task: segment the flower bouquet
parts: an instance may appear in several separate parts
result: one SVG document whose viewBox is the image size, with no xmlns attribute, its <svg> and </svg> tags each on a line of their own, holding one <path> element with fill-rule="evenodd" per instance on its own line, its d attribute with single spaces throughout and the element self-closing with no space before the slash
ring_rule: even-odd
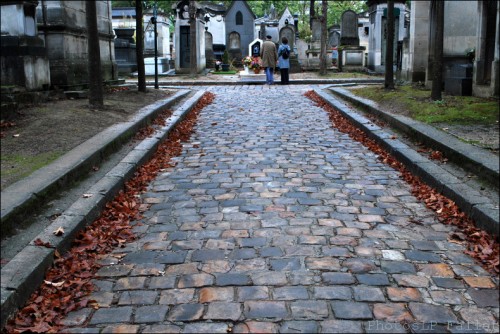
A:
<svg viewBox="0 0 500 334">
<path fill-rule="evenodd" d="M 252 57 L 248 56 L 247 56 L 242 59 L 242 63 L 246 66 L 249 66 L 252 62 Z"/>
<path fill-rule="evenodd" d="M 247 66 L 255 72 L 253 73 L 258 73 L 260 70 L 261 66 L 260 59 L 257 57 L 253 57 L 251 62 L 249 66 Z"/>
</svg>

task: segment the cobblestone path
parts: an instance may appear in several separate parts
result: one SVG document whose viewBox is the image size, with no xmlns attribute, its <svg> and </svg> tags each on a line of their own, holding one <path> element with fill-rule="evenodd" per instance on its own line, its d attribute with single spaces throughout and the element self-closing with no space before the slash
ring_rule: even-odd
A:
<svg viewBox="0 0 500 334">
<path fill-rule="evenodd" d="M 462 245 L 446 241 L 452 228 L 439 223 L 432 212 L 411 195 L 409 186 L 402 181 L 396 171 L 378 161 L 375 154 L 332 127 L 326 113 L 302 95 L 311 86 L 231 86 L 210 88 L 216 95 L 214 103 L 203 110 L 190 142 L 185 144 L 182 155 L 175 159 L 176 166 L 162 172 L 142 197 L 145 202 L 152 204 L 141 225 L 134 229 L 141 238 L 107 257 L 95 283 L 100 289 L 91 296 L 100 303 L 100 309 L 87 308 L 70 314 L 64 321 L 70 327 L 65 332 L 89 333 L 95 332 L 218 333 L 265 332 L 316 333 L 492 332 L 498 331 L 498 282 L 464 254 Z"/>
</svg>

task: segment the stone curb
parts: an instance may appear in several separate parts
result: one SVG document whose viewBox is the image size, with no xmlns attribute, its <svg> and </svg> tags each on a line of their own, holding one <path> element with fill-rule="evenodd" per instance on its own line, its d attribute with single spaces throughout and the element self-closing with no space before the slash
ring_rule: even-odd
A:
<svg viewBox="0 0 500 334">
<path fill-rule="evenodd" d="M 90 171 L 93 166 L 99 164 L 110 154 L 114 152 L 125 143 L 142 127 L 150 123 L 161 111 L 177 102 L 190 92 L 187 90 L 181 90 L 171 97 L 140 109 L 136 115 L 128 121 L 120 123 L 108 128 L 81 144 L 52 163 L 34 172 L 30 175 L 6 188 L 1 193 L 1 208 L 0 225 L 2 232 L 6 232 L 36 207 L 40 205 L 63 187 L 69 186 L 73 182 L 80 179 Z"/>
<path fill-rule="evenodd" d="M 0 328 L 4 327 L 8 318 L 24 305 L 31 295 L 42 282 L 46 271 L 53 263 L 55 250 L 61 253 L 69 249 L 77 233 L 96 219 L 107 202 L 113 198 L 138 168 L 152 156 L 159 145 L 202 97 L 205 91 L 199 91 L 175 111 L 166 122 L 165 126 L 161 127 L 153 136 L 142 141 L 110 171 L 89 189 L 85 193 L 91 196 L 79 199 L 31 241 L 29 245 L 20 252 L 8 263 L 1 270 L 1 319 Z M 49 242 L 54 248 L 48 248 L 41 246 L 34 246 L 33 241 L 40 238 L 43 242 Z M 52 233 L 61 226 L 65 233 L 59 237 Z M 139 116 L 135 122 L 141 123 Z M 180 96 L 185 96 L 186 92 Z"/>
<path fill-rule="evenodd" d="M 499 187 L 499 172 L 500 170 L 498 157 L 484 150 L 463 142 L 459 140 L 455 137 L 433 127 L 414 120 L 405 116 L 393 115 L 378 109 L 375 102 L 365 99 L 356 96 L 347 90 L 331 86 L 330 90 L 336 95 L 380 118 L 391 125 L 392 127 L 401 131 L 431 147 L 443 152 L 448 159 L 458 164 L 462 167 L 475 173 L 480 173 L 481 177 L 485 179 L 497 188 Z"/>
<path fill-rule="evenodd" d="M 214 86 L 237 85 L 264 85 L 266 80 L 251 80 L 253 79 L 242 80 L 238 78 L 234 81 L 213 81 L 203 80 L 181 81 L 158 81 L 158 86 Z M 312 85 L 327 84 L 331 85 L 336 84 L 383 84 L 384 79 L 349 79 L 302 79 L 290 80 L 289 85 Z M 148 81 L 145 83 L 149 86 L 154 86 L 154 82 Z M 278 86 L 280 81 L 275 81 Z"/>
<path fill-rule="evenodd" d="M 408 146 L 397 139 L 391 139 L 392 135 L 384 131 L 379 127 L 363 116 L 353 111 L 343 103 L 333 97 L 332 95 L 325 91 L 315 90 L 317 94 L 329 104 L 341 113 L 391 154 L 400 161 L 415 175 L 421 178 L 421 180 L 455 202 L 461 210 L 475 221 L 476 225 L 494 235 L 499 234 L 499 209 L 493 205 L 489 199 L 482 196 L 480 193 L 466 185 L 454 176 L 427 158 L 419 154 Z"/>
</svg>

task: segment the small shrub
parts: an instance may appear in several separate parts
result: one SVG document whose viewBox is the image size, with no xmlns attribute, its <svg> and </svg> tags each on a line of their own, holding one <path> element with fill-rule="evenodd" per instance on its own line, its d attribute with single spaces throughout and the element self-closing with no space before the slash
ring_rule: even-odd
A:
<svg viewBox="0 0 500 334">
<path fill-rule="evenodd" d="M 229 54 L 227 50 L 225 50 L 222 56 L 222 60 L 223 64 L 227 64 L 231 63 L 229 61 Z"/>
</svg>

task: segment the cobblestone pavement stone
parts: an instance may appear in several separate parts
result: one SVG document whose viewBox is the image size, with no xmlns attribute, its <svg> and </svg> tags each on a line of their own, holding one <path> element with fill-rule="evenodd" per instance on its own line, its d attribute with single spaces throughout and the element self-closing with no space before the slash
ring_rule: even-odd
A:
<svg viewBox="0 0 500 334">
<path fill-rule="evenodd" d="M 91 297 L 101 306 L 97 309 L 88 308 L 71 313 L 65 320 L 67 333 L 120 332 L 176 333 L 319 332 L 365 333 L 446 332 L 498 332 L 498 281 L 462 252 L 464 246 L 447 241 L 448 233 L 454 229 L 439 223 L 432 212 L 411 195 L 410 187 L 400 179 L 398 172 L 380 162 L 375 154 L 332 127 L 327 114 L 302 95 L 312 87 L 298 86 L 229 86 L 208 88 L 216 94 L 215 102 L 201 112 L 194 134 L 175 160 L 176 166 L 163 171 L 142 196 L 142 200 L 151 206 L 135 229 L 138 239 L 104 258 L 95 282 L 98 289 Z"/>
</svg>

